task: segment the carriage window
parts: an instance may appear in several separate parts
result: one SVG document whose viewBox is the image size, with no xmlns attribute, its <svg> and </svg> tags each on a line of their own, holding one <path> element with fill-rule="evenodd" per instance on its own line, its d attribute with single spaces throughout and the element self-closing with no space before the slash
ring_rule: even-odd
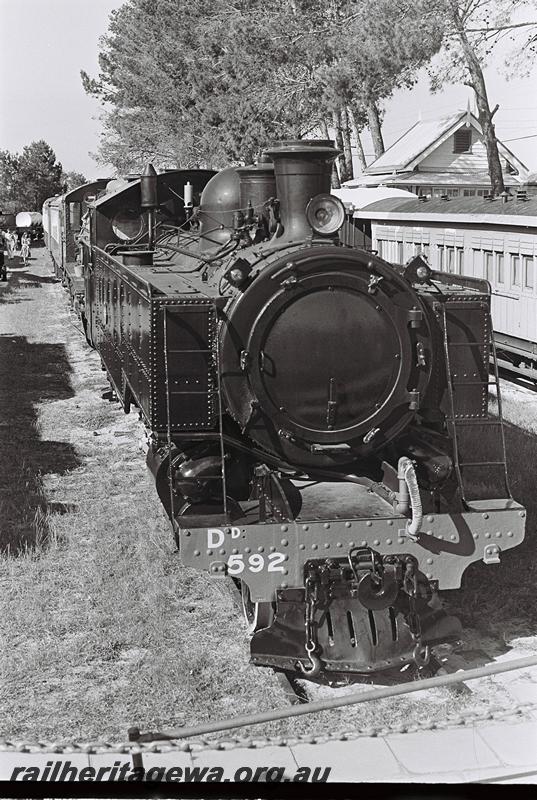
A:
<svg viewBox="0 0 537 800">
<path fill-rule="evenodd" d="M 81 226 L 81 204 L 77 202 L 73 202 L 69 204 L 69 227 L 76 230 L 79 230 Z"/>
<path fill-rule="evenodd" d="M 419 246 L 418 251 L 421 255 L 425 257 L 427 261 L 429 261 L 430 253 L 430 245 L 428 244 L 423 244 Z"/>
<path fill-rule="evenodd" d="M 498 283 L 504 283 L 504 253 L 496 253 L 497 265 L 497 279 Z"/>
<path fill-rule="evenodd" d="M 476 190 L 474 189 L 464 189 L 463 192 L 463 196 L 466 197 L 472 197 L 476 195 Z"/>
<path fill-rule="evenodd" d="M 520 286 L 521 281 L 520 278 L 520 257 L 517 255 L 511 255 L 511 281 L 513 286 Z"/>
<path fill-rule="evenodd" d="M 454 247 L 446 247 L 447 265 L 447 270 L 450 274 L 454 272 Z"/>
<path fill-rule="evenodd" d="M 441 244 L 438 247 L 438 270 L 443 272 L 444 268 L 444 248 Z"/>
<path fill-rule="evenodd" d="M 494 279 L 493 270 L 493 253 L 489 251 L 484 251 L 484 275 L 485 279 L 492 283 Z"/>
<path fill-rule="evenodd" d="M 384 240 L 382 240 L 378 239 L 376 243 L 376 247 L 379 257 L 384 258 L 384 257 L 383 253 L 385 244 Z"/>
<path fill-rule="evenodd" d="M 524 284 L 525 288 L 533 290 L 534 286 L 534 270 L 533 257 L 524 257 Z"/>
<path fill-rule="evenodd" d="M 463 273 L 463 248 L 456 248 L 456 273 L 460 275 L 461 274 Z"/>
<path fill-rule="evenodd" d="M 397 256 L 396 263 L 400 264 L 404 264 L 403 247 L 403 243 L 402 241 L 398 241 L 396 242 L 397 252 Z"/>
<path fill-rule="evenodd" d="M 405 242 L 404 245 L 404 257 L 405 261 L 406 261 L 412 257 L 416 252 L 416 244 L 415 246 L 413 242 Z"/>
<path fill-rule="evenodd" d="M 481 250 L 473 248 L 472 253 L 472 259 L 473 273 L 472 273 L 474 277 L 481 277 L 482 273 L 482 267 L 483 255 Z"/>
</svg>

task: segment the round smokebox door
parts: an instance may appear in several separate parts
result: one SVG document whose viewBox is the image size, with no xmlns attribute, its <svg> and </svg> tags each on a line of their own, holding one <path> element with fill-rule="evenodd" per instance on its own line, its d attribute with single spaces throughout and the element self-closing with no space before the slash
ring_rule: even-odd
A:
<svg viewBox="0 0 537 800">
<path fill-rule="evenodd" d="M 258 364 L 252 375 L 254 390 L 266 412 L 270 410 L 283 415 L 279 420 L 291 430 L 312 441 L 319 441 L 318 434 L 347 430 L 359 426 L 377 413 L 389 397 L 397 382 L 401 361 L 401 343 L 396 324 L 385 311 L 380 310 L 374 298 L 362 292 L 336 285 L 286 296 L 283 305 L 263 313 L 253 328 L 251 356 Z M 256 329 L 265 331 L 255 348 Z"/>
</svg>

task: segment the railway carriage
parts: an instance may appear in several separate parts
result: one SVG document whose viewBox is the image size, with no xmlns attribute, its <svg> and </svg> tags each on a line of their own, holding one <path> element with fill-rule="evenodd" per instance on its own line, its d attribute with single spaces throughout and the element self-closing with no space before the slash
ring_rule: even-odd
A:
<svg viewBox="0 0 537 800">
<path fill-rule="evenodd" d="M 514 198 L 508 195 L 493 199 L 471 198 L 441 199 L 427 199 L 414 196 L 384 199 L 368 203 L 352 213 L 353 220 L 370 245 L 383 259 L 401 265 L 416 253 L 422 253 L 434 269 L 448 274 L 468 276 L 487 280 L 491 285 L 494 335 L 500 366 L 529 378 L 537 379 L 537 196 L 527 197 L 526 192 L 520 190 Z"/>
<path fill-rule="evenodd" d="M 330 140 L 276 142 L 256 165 L 213 172 L 201 170 L 155 172 L 150 165 L 139 179 L 116 184 L 89 205 L 89 220 L 82 233 L 87 333 L 126 412 L 136 406 L 151 435 L 147 460 L 160 498 L 170 518 L 183 563 L 220 580 L 229 576 L 239 583 L 250 628 L 252 663 L 301 673 L 311 678 L 378 674 L 428 662 L 430 646 L 460 634 L 460 624 L 442 610 L 437 590 L 458 588 L 465 569 L 475 561 L 498 565 L 502 552 L 522 542 L 526 512 L 511 496 L 507 480 L 502 421 L 489 414 L 490 289 L 487 281 L 433 271 L 419 253 L 402 268 L 341 240 L 346 216 L 341 202 L 329 195 L 332 164 L 338 153 Z"/>
<path fill-rule="evenodd" d="M 108 179 L 99 179 L 76 188 L 64 194 L 47 199 L 42 208 L 42 220 L 45 243 L 53 261 L 55 274 L 67 287 L 76 308 L 83 301 L 84 291 L 83 269 L 79 259 L 80 249 L 77 239 L 82 230 L 84 217 L 88 210 L 88 205 L 106 186 Z"/>
</svg>

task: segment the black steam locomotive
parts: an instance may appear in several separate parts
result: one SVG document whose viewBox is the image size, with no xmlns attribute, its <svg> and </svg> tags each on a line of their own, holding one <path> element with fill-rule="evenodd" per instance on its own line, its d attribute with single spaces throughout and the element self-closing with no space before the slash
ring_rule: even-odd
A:
<svg viewBox="0 0 537 800">
<path fill-rule="evenodd" d="M 345 213 L 340 201 L 329 194 L 332 165 L 337 153 L 331 141 L 282 141 L 269 148 L 256 165 L 214 172 L 201 170 L 155 172 L 150 165 L 141 177 L 114 183 L 92 203 L 81 233 L 86 334 L 100 354 L 115 393 L 126 411 L 136 405 L 152 436 L 147 461 L 172 524 L 183 562 L 220 579 L 230 576 L 239 583 L 250 628 L 252 662 L 308 675 L 370 674 L 427 662 L 430 645 L 460 633 L 458 621 L 444 614 L 436 590 L 458 588 L 465 568 L 474 561 L 497 564 L 503 551 L 523 541 L 525 510 L 511 498 L 507 482 L 502 421 L 489 414 L 490 289 L 487 282 L 434 272 L 420 255 L 399 268 L 368 252 L 345 245 Z"/>
</svg>

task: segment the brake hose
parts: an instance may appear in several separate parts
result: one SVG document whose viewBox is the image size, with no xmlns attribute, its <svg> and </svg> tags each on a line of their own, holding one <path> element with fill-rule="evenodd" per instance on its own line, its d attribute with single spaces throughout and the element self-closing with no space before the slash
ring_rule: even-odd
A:
<svg viewBox="0 0 537 800">
<path fill-rule="evenodd" d="M 403 478 L 408 490 L 410 500 L 411 514 L 411 518 L 407 523 L 406 530 L 406 534 L 412 541 L 417 541 L 423 519 L 422 505 L 418 483 L 414 467 L 412 460 L 407 457 L 401 457 L 398 463 L 398 475 Z"/>
</svg>

